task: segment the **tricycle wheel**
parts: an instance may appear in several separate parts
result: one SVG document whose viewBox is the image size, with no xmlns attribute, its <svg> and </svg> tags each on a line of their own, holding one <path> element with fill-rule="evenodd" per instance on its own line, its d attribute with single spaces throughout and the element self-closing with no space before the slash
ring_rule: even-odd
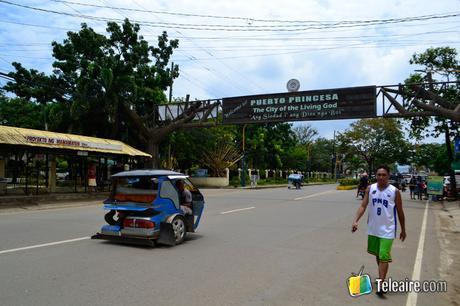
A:
<svg viewBox="0 0 460 306">
<path fill-rule="evenodd" d="M 184 220 L 182 217 L 175 217 L 172 222 L 172 226 L 174 233 L 175 239 L 175 243 L 178 244 L 182 243 L 184 240 L 186 236 L 186 228 Z"/>
</svg>

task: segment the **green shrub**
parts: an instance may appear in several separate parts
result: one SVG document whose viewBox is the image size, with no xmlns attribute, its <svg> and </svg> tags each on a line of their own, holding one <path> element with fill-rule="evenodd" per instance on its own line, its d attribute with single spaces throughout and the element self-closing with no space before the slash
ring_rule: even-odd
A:
<svg viewBox="0 0 460 306">
<path fill-rule="evenodd" d="M 236 187 L 240 187 L 241 185 L 241 178 L 240 178 L 236 175 L 232 177 L 231 176 L 229 183 L 230 186 Z M 246 186 L 247 186 L 251 184 L 249 175 L 248 175 L 246 171 L 245 176 L 245 182 Z"/>
<path fill-rule="evenodd" d="M 357 179 L 349 178 L 345 178 L 343 179 L 339 179 L 339 184 L 342 186 L 350 186 L 357 185 L 359 184 L 359 180 Z"/>
<path fill-rule="evenodd" d="M 277 178 L 272 178 L 262 179 L 257 182 L 258 185 L 263 185 L 280 184 L 287 184 L 287 179 L 283 178 L 275 177 Z"/>
</svg>

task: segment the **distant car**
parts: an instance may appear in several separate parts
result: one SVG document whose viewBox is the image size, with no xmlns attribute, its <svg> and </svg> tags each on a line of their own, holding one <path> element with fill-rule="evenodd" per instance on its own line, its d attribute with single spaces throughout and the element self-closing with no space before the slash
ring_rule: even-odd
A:
<svg viewBox="0 0 460 306">
<path fill-rule="evenodd" d="M 57 172 L 56 174 L 56 178 L 59 180 L 65 180 L 69 178 L 69 172 Z"/>
<path fill-rule="evenodd" d="M 199 224 L 204 206 L 204 198 L 198 189 L 188 180 L 188 176 L 180 173 L 164 170 L 133 170 L 118 173 L 112 176 L 112 192 L 110 196 L 104 203 L 104 209 L 109 211 L 104 217 L 108 224 L 102 226 L 101 231 L 92 237 L 92 239 L 101 239 L 124 243 L 154 246 L 156 242 L 168 245 L 176 245 L 184 241 L 187 232 L 194 232 Z M 180 207 L 180 200 L 181 196 L 176 184 L 178 180 L 182 181 L 186 189 L 192 193 L 192 215 L 184 214 Z M 118 218 L 114 219 L 117 214 Z"/>
<path fill-rule="evenodd" d="M 401 184 L 402 176 L 398 174 L 392 174 L 389 179 L 389 183 L 399 189 L 401 189 Z"/>
<path fill-rule="evenodd" d="M 403 173 L 405 174 L 402 174 L 404 180 L 405 180 L 407 186 L 409 184 L 412 177 L 412 175 L 408 173 Z"/>
</svg>

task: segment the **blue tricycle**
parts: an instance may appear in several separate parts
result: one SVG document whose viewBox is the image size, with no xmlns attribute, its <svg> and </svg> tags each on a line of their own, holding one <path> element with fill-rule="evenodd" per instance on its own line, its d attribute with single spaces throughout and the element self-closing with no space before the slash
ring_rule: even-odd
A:
<svg viewBox="0 0 460 306">
<path fill-rule="evenodd" d="M 301 174 L 290 174 L 288 177 L 288 188 L 291 189 L 291 187 L 296 189 L 300 189 L 303 182 L 304 176 Z"/>
<path fill-rule="evenodd" d="M 104 208 L 107 212 L 105 216 L 106 225 L 103 225 L 100 231 L 91 238 L 100 239 L 123 243 L 153 246 L 158 243 L 174 246 L 183 242 L 188 232 L 195 232 L 199 224 L 204 206 L 204 198 L 198 189 L 189 181 L 187 176 L 181 173 L 163 170 L 135 170 L 122 172 L 112 175 L 112 192 L 109 198 L 104 201 Z M 182 181 L 182 183 L 192 196 L 191 214 L 185 214 L 181 208 L 181 193 L 176 185 L 177 181 Z"/>
</svg>

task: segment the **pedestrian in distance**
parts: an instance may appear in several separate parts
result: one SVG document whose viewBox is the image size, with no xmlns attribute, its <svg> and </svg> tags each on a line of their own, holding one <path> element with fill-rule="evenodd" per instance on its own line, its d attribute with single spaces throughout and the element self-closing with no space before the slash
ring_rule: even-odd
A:
<svg viewBox="0 0 460 306">
<path fill-rule="evenodd" d="M 358 222 L 369 206 L 368 219 L 368 240 L 367 251 L 376 257 L 379 279 L 385 280 L 388 272 L 390 262 L 392 261 L 391 252 L 392 245 L 397 233 L 397 225 L 396 212 L 401 227 L 400 240 L 404 241 L 406 237 L 405 224 L 405 219 L 400 191 L 395 187 L 389 183 L 390 172 L 388 166 L 384 165 L 378 167 L 376 172 L 377 182 L 369 186 L 366 190 L 364 198 L 356 213 L 352 226 L 352 234 L 358 230 Z M 377 291 L 378 296 L 382 296 L 385 292 L 381 291 Z"/>
<path fill-rule="evenodd" d="M 414 175 L 412 175 L 410 181 L 409 180 L 410 197 L 411 199 L 415 199 L 415 190 L 417 182 L 417 181 Z"/>
<path fill-rule="evenodd" d="M 88 180 L 88 191 L 91 192 L 97 192 L 97 180 L 96 182 L 97 176 L 96 168 L 97 169 L 95 164 L 91 162 L 88 166 L 87 176 Z"/>
</svg>

